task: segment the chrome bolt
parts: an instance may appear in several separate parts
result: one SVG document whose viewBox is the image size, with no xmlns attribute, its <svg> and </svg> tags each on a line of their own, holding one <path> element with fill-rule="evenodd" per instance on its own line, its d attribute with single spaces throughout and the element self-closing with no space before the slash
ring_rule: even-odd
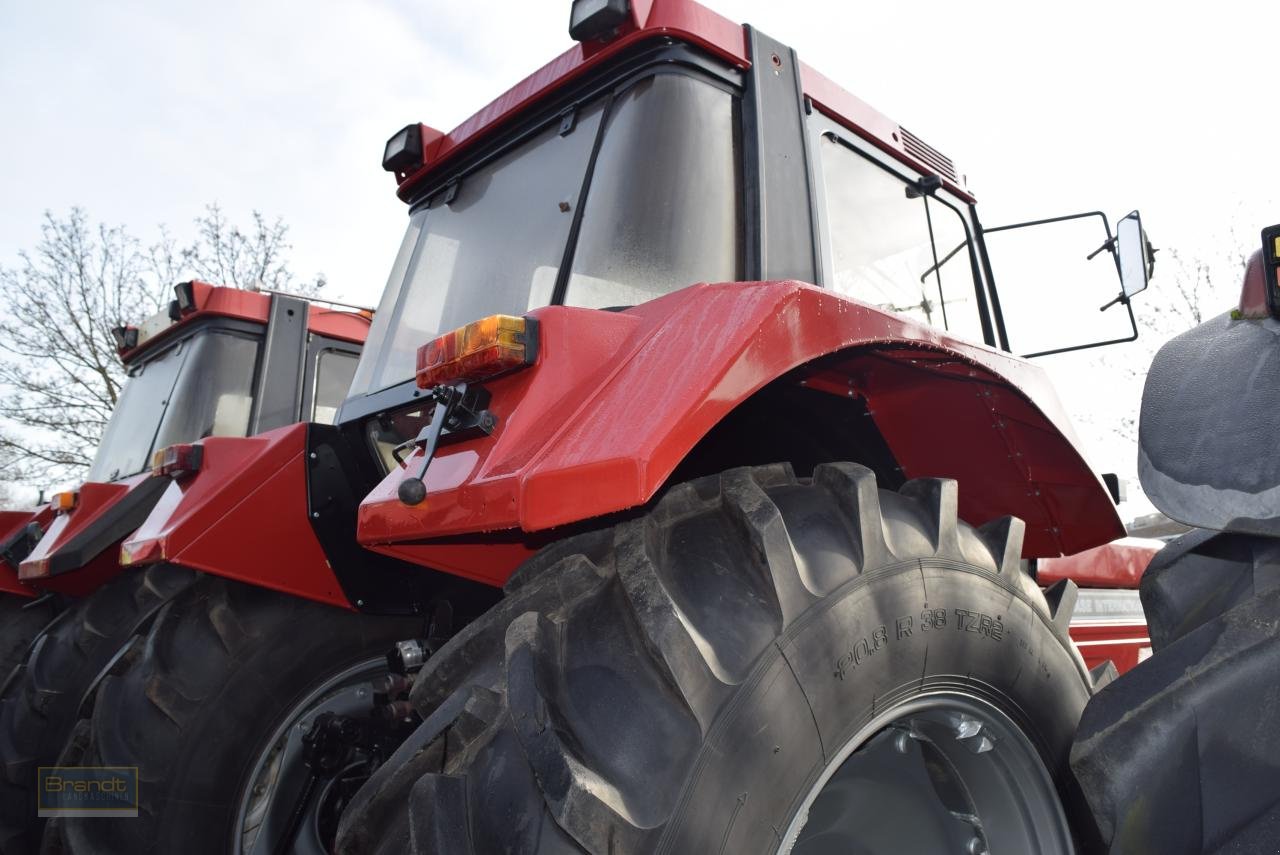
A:
<svg viewBox="0 0 1280 855">
<path fill-rule="evenodd" d="M 987 855 L 988 851 L 983 840 L 976 836 L 969 841 L 966 847 L 966 855 Z"/>
<path fill-rule="evenodd" d="M 987 733 L 983 732 L 983 721 L 963 714 L 955 714 L 951 718 L 955 738 L 959 741 L 963 742 L 970 751 L 976 754 L 984 753 L 993 749 L 995 745 L 994 739 Z"/>
<path fill-rule="evenodd" d="M 895 735 L 893 741 L 893 746 L 896 751 L 901 754 L 908 754 L 911 744 L 911 736 L 906 730 L 899 730 Z"/>
</svg>

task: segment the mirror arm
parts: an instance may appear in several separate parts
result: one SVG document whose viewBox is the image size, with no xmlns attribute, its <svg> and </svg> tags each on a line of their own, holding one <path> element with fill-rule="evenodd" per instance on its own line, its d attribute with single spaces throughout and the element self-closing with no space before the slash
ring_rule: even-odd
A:
<svg viewBox="0 0 1280 855">
<path fill-rule="evenodd" d="M 1086 261 L 1091 261 L 1103 251 L 1108 251 L 1115 255 L 1115 246 L 1118 239 L 1118 235 L 1107 238 L 1101 246 L 1086 256 Z"/>
<path fill-rule="evenodd" d="M 1100 307 L 1099 311 L 1102 312 L 1117 304 L 1123 304 L 1128 305 L 1129 301 L 1128 297 L 1122 291 L 1119 295 L 1107 303 Z"/>
<path fill-rule="evenodd" d="M 1021 355 L 1023 359 L 1028 359 L 1107 346 L 1135 341 L 1139 336 L 1139 331 L 1133 311 L 1131 301 L 1126 299 L 1122 301 L 1128 310 L 1132 333 L 1126 337 L 1036 352 Z"/>
</svg>

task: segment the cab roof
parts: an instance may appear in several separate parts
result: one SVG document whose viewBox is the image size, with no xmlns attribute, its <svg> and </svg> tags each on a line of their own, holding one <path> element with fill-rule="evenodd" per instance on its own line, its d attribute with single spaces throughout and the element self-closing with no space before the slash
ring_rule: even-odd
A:
<svg viewBox="0 0 1280 855">
<path fill-rule="evenodd" d="M 169 310 L 164 310 L 141 323 L 138 346 L 120 351 L 120 359 L 127 364 L 172 338 L 176 332 L 202 320 L 215 317 L 228 318 L 266 325 L 269 317 L 272 294 L 216 285 L 196 280 L 190 283 L 193 304 L 174 320 Z M 343 310 L 311 302 L 308 311 L 308 332 L 356 344 L 363 344 L 367 336 L 373 313 L 365 310 Z"/>
<path fill-rule="evenodd" d="M 406 201 L 420 183 L 527 110 L 642 42 L 658 38 L 671 38 L 691 44 L 740 69 L 751 68 L 746 29 L 692 0 L 630 0 L 630 18 L 610 39 L 579 43 L 530 75 L 447 134 L 422 125 L 423 166 L 409 173 L 397 173 L 398 195 Z M 938 174 L 947 188 L 969 202 L 976 201 L 964 178 L 952 160 L 906 129 L 804 63 L 800 63 L 802 92 L 821 113 L 923 174 Z"/>
</svg>

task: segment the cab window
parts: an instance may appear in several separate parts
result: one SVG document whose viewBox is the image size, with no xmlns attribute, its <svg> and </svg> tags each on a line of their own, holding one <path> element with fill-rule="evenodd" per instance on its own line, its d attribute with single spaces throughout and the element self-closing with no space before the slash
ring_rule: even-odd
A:
<svg viewBox="0 0 1280 855">
<path fill-rule="evenodd" d="M 828 286 L 840 293 L 883 310 L 901 314 L 976 342 L 984 339 L 970 237 L 961 211 L 946 200 L 944 191 L 922 196 L 905 176 L 900 176 L 831 133 L 824 133 L 819 141 L 827 216 Z"/>
<path fill-rule="evenodd" d="M 317 356 L 315 387 L 309 421 L 325 424 L 333 424 L 340 406 L 346 396 L 356 369 L 358 356 L 352 352 L 333 349 L 323 349 Z"/>
</svg>

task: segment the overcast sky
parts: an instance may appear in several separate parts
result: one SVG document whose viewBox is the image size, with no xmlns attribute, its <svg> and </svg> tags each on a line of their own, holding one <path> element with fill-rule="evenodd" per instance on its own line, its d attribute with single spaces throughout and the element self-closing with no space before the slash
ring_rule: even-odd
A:
<svg viewBox="0 0 1280 855">
<path fill-rule="evenodd" d="M 412 120 L 447 130 L 571 44 L 567 36 L 568 0 L 492 0 L 488 2 L 287 2 L 232 0 L 207 5 L 156 0 L 106 3 L 0 0 L 0 199 L 0 264 L 13 264 L 17 250 L 34 244 L 43 210 L 64 214 L 73 204 L 149 239 L 160 222 L 182 237 L 205 203 L 217 202 L 239 222 L 254 208 L 289 222 L 296 273 L 328 275 L 333 297 L 375 304 L 403 229 L 405 214 L 378 162 L 385 137 Z M 804 60 L 951 156 L 968 176 L 986 224 L 1098 208 L 1116 216 L 1139 207 L 1156 245 L 1207 254 L 1234 222 L 1248 236 L 1280 216 L 1272 205 L 1275 141 L 1280 138 L 1273 49 L 1280 6 L 1263 2 L 1195 4 L 1100 2 L 1045 3 L 829 3 L 812 0 L 709 0 L 711 8 L 794 46 Z M 1111 379 L 1146 362 L 1148 349 L 1117 347 L 1105 355 L 1049 363 L 1099 469 L 1133 470 L 1133 451 L 1107 427 L 1137 391 Z M 1159 299 L 1160 270 L 1144 300 Z"/>
</svg>

